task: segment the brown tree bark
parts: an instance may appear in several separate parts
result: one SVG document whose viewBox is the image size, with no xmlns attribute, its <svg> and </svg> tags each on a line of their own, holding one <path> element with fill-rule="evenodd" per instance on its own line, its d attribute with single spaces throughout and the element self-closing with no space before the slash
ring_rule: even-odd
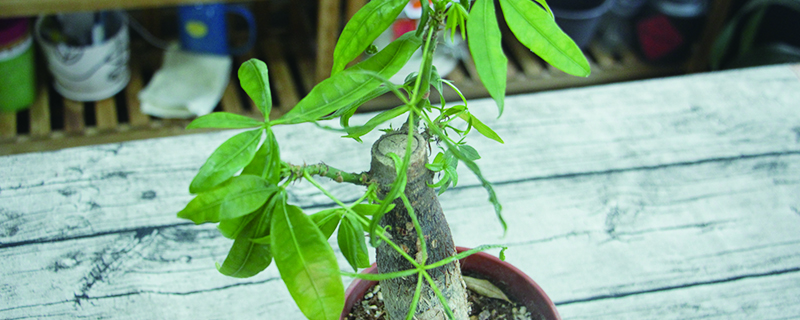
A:
<svg viewBox="0 0 800 320">
<path fill-rule="evenodd" d="M 405 192 L 417 216 L 426 241 L 428 256 L 427 264 L 433 263 L 456 254 L 455 247 L 450 230 L 435 192 L 428 184 L 432 182 L 433 173 L 425 167 L 428 159 L 428 141 L 415 132 L 411 159 L 408 171 L 408 180 Z M 378 193 L 381 198 L 388 193 L 396 177 L 394 161 L 385 155 L 393 152 L 402 158 L 405 153 L 408 133 L 401 131 L 384 134 L 373 146 L 370 175 L 379 185 Z M 468 305 L 465 285 L 461 277 L 460 264 L 456 261 L 428 271 L 450 306 L 458 320 L 468 319 Z M 412 221 L 401 199 L 397 199 L 393 210 L 384 215 L 380 222 L 381 227 L 391 226 L 386 230 L 393 241 L 412 257 L 420 259 L 420 243 Z M 380 281 L 387 312 L 390 320 L 404 320 L 410 308 L 417 282 L 417 275 Z M 384 273 L 412 269 L 413 265 L 386 243 L 381 243 L 376 250 L 378 271 Z M 443 306 L 428 283 L 424 282 L 421 298 L 414 319 L 447 319 Z"/>
</svg>

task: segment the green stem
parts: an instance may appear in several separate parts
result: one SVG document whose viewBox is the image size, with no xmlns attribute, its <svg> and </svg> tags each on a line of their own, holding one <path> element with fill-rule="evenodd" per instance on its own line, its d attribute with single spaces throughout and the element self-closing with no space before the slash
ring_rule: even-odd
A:
<svg viewBox="0 0 800 320">
<path fill-rule="evenodd" d="M 435 14 L 437 18 L 431 19 L 427 29 L 427 33 L 423 51 L 423 56 L 417 78 L 414 86 L 411 104 L 416 104 L 426 96 L 423 94 L 429 90 L 430 82 L 430 72 L 432 65 L 433 56 L 436 46 L 434 41 L 438 41 L 434 35 L 438 34 L 439 24 L 441 13 L 437 11 Z M 427 87 L 423 85 L 427 83 Z"/>
<path fill-rule="evenodd" d="M 363 223 L 368 225 L 370 222 L 360 215 L 353 211 L 351 207 L 346 205 L 343 203 L 326 189 L 313 179 L 309 173 L 304 172 L 303 177 L 309 182 L 340 206 L 345 209 L 346 214 L 348 214 L 352 217 L 357 219 Z M 384 241 L 397 251 L 413 265 L 417 269 L 422 270 L 423 266 L 415 261 L 416 260 L 406 253 L 396 244 L 387 237 L 384 233 L 385 232 L 382 228 L 378 228 L 375 233 L 380 239 Z"/>
<path fill-rule="evenodd" d="M 323 163 L 308 165 L 294 165 L 286 163 L 287 166 L 292 173 L 297 177 L 303 176 L 307 173 L 313 175 L 323 176 L 340 183 L 348 183 L 356 185 L 369 186 L 370 184 L 368 172 L 356 173 L 347 172 Z"/>
<path fill-rule="evenodd" d="M 432 278 L 425 270 L 419 272 L 424 276 L 426 280 L 434 291 L 437 297 L 440 301 L 449 319 L 453 320 L 455 317 L 446 300 L 444 296 Z"/>
<path fill-rule="evenodd" d="M 420 299 L 423 280 L 423 276 L 420 272 L 418 275 L 418 279 L 414 294 L 410 308 L 409 312 L 407 313 L 406 320 L 412 320 L 414 315 L 415 315 L 418 304 Z"/>
<path fill-rule="evenodd" d="M 420 224 L 413 208 L 407 196 L 403 192 L 400 196 L 407 211 L 412 221 L 417 233 L 418 238 L 420 242 L 420 247 L 421 257 L 419 262 L 424 265 L 427 261 L 427 248 L 425 238 Z"/>
</svg>

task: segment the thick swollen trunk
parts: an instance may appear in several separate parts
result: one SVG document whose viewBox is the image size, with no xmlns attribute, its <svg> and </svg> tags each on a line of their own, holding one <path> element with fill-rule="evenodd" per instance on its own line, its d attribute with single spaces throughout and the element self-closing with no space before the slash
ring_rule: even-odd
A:
<svg viewBox="0 0 800 320">
<path fill-rule="evenodd" d="M 425 139 L 415 133 L 411 160 L 408 172 L 408 182 L 405 192 L 417 216 L 426 241 L 428 254 L 427 264 L 439 261 L 456 253 L 450 230 L 435 192 L 428 184 L 432 181 L 433 173 L 425 167 L 428 159 L 428 145 Z M 407 132 L 392 132 L 383 136 L 373 145 L 372 152 L 371 177 L 378 182 L 380 197 L 387 194 L 396 176 L 394 161 L 385 155 L 392 152 L 401 157 L 405 154 L 407 142 Z M 457 319 L 468 319 L 468 309 L 466 289 L 460 273 L 460 265 L 456 262 L 428 271 L 452 309 Z M 401 200 L 397 199 L 393 210 L 385 215 L 380 222 L 381 227 L 390 226 L 387 230 L 392 240 L 412 257 L 419 258 L 418 254 L 420 246 L 416 230 Z M 390 320 L 403 320 L 410 308 L 417 282 L 417 275 L 380 281 L 386 308 Z M 444 309 L 431 287 L 425 281 L 414 319 L 446 319 Z M 376 250 L 378 270 L 383 273 L 412 269 L 413 265 L 386 243 L 382 243 Z"/>
</svg>

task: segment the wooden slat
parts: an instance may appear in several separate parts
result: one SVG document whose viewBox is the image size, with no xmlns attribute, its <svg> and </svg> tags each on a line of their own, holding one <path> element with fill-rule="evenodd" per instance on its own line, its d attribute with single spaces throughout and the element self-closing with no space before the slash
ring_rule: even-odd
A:
<svg viewBox="0 0 800 320">
<path fill-rule="evenodd" d="M 113 97 L 95 102 L 95 113 L 97 124 L 97 128 L 103 130 L 113 129 L 117 127 L 118 121 L 118 117 L 117 113 L 116 104 Z"/>
<path fill-rule="evenodd" d="M 82 102 L 78 102 L 73 100 L 65 99 L 63 100 L 64 108 L 64 130 L 69 133 L 79 133 L 83 131 L 85 127 L 84 110 L 84 106 Z"/>
<path fill-rule="evenodd" d="M 340 13 L 340 0 L 318 0 L 318 13 L 317 44 L 316 73 L 316 81 L 318 82 L 330 76 L 330 72 L 333 65 L 333 53 L 339 33 Z"/>
<path fill-rule="evenodd" d="M 136 127 L 146 126 L 149 123 L 150 117 L 141 112 L 140 102 L 138 98 L 138 93 L 143 89 L 143 83 L 141 66 L 137 59 L 131 59 L 131 63 L 130 67 L 131 75 L 130 81 L 128 85 L 125 89 L 126 103 L 126 108 L 128 115 L 128 121 L 131 126 Z"/>
<path fill-rule="evenodd" d="M 524 73 L 529 76 L 537 76 L 541 74 L 543 70 L 538 58 L 534 56 L 531 52 L 514 38 L 513 37 L 505 36 L 503 38 L 510 51 L 509 54 L 513 55 L 513 59 L 519 63 Z"/>
<path fill-rule="evenodd" d="M 303 48 L 300 46 L 293 46 L 292 50 L 295 56 L 295 61 L 299 71 L 300 75 L 300 79 L 305 91 L 305 92 L 309 92 L 316 84 L 315 77 L 315 63 L 314 58 L 308 55 L 309 48 Z"/>
<path fill-rule="evenodd" d="M 631 48 L 625 47 L 619 47 L 619 53 L 621 57 L 622 62 L 626 67 L 631 68 L 638 65 L 641 66 L 645 66 L 637 54 Z"/>
<path fill-rule="evenodd" d="M 349 21 L 356 12 L 360 9 L 366 4 L 366 0 L 345 0 L 346 2 L 346 19 Z"/>
<path fill-rule="evenodd" d="M 687 73 L 694 73 L 708 70 L 710 52 L 715 40 L 716 40 L 725 24 L 730 13 L 734 1 L 730 0 L 712 0 L 710 5 L 708 17 L 705 23 L 699 39 L 696 44 L 691 56 L 687 63 Z"/>
<path fill-rule="evenodd" d="M 51 131 L 51 117 L 49 104 L 50 100 L 47 85 L 40 85 L 37 90 L 37 97 L 30 110 L 30 124 L 31 122 L 30 132 L 32 136 L 41 137 L 48 135 Z"/>
<path fill-rule="evenodd" d="M 224 111 L 237 114 L 244 114 L 244 109 L 243 107 L 237 91 L 238 81 L 230 81 L 225 89 L 221 100 L 221 104 Z"/>
<path fill-rule="evenodd" d="M 270 75 L 274 78 L 271 82 L 277 91 L 271 94 L 277 95 L 279 103 L 278 108 L 273 108 L 273 110 L 279 111 L 284 113 L 291 109 L 300 99 L 298 91 L 292 76 L 290 68 L 281 50 L 282 46 L 275 38 L 269 38 L 262 42 L 262 50 L 265 52 L 267 63 L 270 69 Z"/>
<path fill-rule="evenodd" d="M 15 136 L 17 132 L 17 126 L 16 113 L 12 112 L 0 112 L 0 138 L 10 138 Z"/>
<path fill-rule="evenodd" d="M 800 101 L 800 83 L 786 65 L 759 69 L 759 72 L 733 71 L 693 77 L 690 81 L 679 78 L 662 81 L 619 84 L 587 89 L 507 97 L 503 118 L 497 119 L 495 103 L 490 99 L 469 101 L 470 111 L 498 133 L 505 141 L 504 145 L 478 137 L 468 139 L 468 143 L 482 152 L 479 164 L 488 163 L 504 170 L 484 170 L 484 176 L 497 183 L 528 179 L 632 168 L 656 167 L 673 164 L 702 162 L 706 159 L 736 159 L 743 156 L 800 150 L 795 127 L 800 123 L 800 115 L 795 111 L 796 101 Z M 188 181 L 213 150 L 235 132 L 205 133 L 202 139 L 193 140 L 189 137 L 124 144 L 126 152 L 106 166 L 92 165 L 94 159 L 106 153 L 102 146 L 83 151 L 67 150 L 41 159 L 31 156 L 19 158 L 36 170 L 13 172 L 14 163 L 0 164 L 1 183 L 16 185 L 29 181 L 42 185 L 35 194 L 56 198 L 64 211 L 45 210 L 52 204 L 36 204 L 21 196 L 12 201 L 29 204 L 28 224 L 20 225 L 15 235 L 4 240 L 14 242 L 56 238 L 62 233 L 59 228 L 41 228 L 36 221 L 45 221 L 53 214 L 65 215 L 80 221 L 93 213 L 88 210 L 74 210 L 73 198 L 58 198 L 58 191 L 64 181 L 98 178 L 111 171 L 131 171 L 129 177 L 139 179 L 158 179 L 149 172 L 161 170 L 152 166 L 169 167 L 174 178 L 162 182 L 163 188 L 174 188 L 174 193 L 185 192 L 186 182 L 176 176 L 182 171 Z M 278 141 L 292 140 L 291 145 L 282 151 L 283 160 L 298 163 L 323 161 L 347 171 L 362 171 L 369 167 L 369 143 L 359 144 L 341 140 L 336 133 L 320 133 L 312 124 L 274 128 Z M 100 227 L 110 226 L 124 218 L 114 216 L 112 222 L 93 217 L 92 228 L 71 228 L 70 235 L 111 231 Z M 153 223 L 174 218 L 155 210 L 141 212 L 139 223 Z M 481 185 L 470 172 L 460 174 L 459 187 Z M 321 205 L 331 201 L 320 195 L 297 203 L 304 206 Z M 108 199 L 124 199 L 134 195 L 98 194 L 90 188 L 97 198 L 92 200 L 99 203 Z M 62 170 L 54 181 L 47 164 L 60 162 Z M 373 115 L 366 114 L 353 117 L 353 123 L 364 122 Z M 348 190 L 346 184 L 331 187 L 335 194 Z M 381 132 L 374 132 L 364 137 L 364 141 L 374 141 Z M 170 208 L 179 210 L 180 203 L 189 198 L 177 198 Z M 83 168 L 80 176 L 66 168 Z M 9 191 L 3 191 L 0 196 L 15 199 Z M 123 157 L 127 153 L 140 155 L 136 159 Z M 102 183 L 101 179 L 85 183 L 96 186 Z M 158 163 L 146 163 L 139 159 L 151 158 Z M 312 186 L 302 192 L 315 193 Z M 136 222 L 124 220 L 131 228 Z M 784 119 L 777 124 L 772 119 Z M 326 159 L 341 159 L 335 163 Z"/>
<path fill-rule="evenodd" d="M 467 82 L 470 80 L 465 71 L 459 66 L 458 66 L 452 70 L 446 77 L 447 79 L 451 80 L 455 83 L 458 84 L 462 83 Z"/>
<path fill-rule="evenodd" d="M 774 179 L 800 176 L 800 154 L 784 156 L 768 156 L 731 162 L 714 161 L 692 166 L 675 166 L 512 182 L 495 186 L 505 206 L 506 219 L 513 222 L 505 238 L 498 240 L 502 233 L 482 188 L 462 188 L 451 190 L 441 200 L 457 243 L 470 247 L 499 241 L 508 246 L 507 260 L 529 274 L 558 302 L 608 299 L 614 295 L 646 295 L 667 288 L 680 288 L 694 284 L 723 282 L 800 268 L 800 232 L 800 222 L 790 208 L 800 204 L 793 195 L 800 193 L 800 181 L 791 178 L 775 185 Z M 223 258 L 230 245 L 212 226 L 165 226 L 128 230 L 116 234 L 11 247 L 1 251 L 0 262 L 16 261 L 17 266 L 0 268 L 0 273 L 16 294 L 6 300 L 13 305 L 44 306 L 58 303 L 75 294 L 89 300 L 117 299 L 117 306 L 135 303 L 130 309 L 163 310 L 172 304 L 162 299 L 144 299 L 148 294 L 191 295 L 207 291 L 209 299 L 237 300 L 242 296 L 272 288 L 270 301 L 296 311 L 280 283 L 267 285 L 278 273 L 274 266 L 255 279 L 244 280 L 254 286 L 244 291 L 228 291 L 239 280 L 218 275 L 213 264 Z M 152 182 L 178 178 L 190 180 L 191 171 L 135 174 L 141 167 L 126 167 L 127 171 L 110 171 L 90 181 L 58 186 L 62 196 L 82 202 L 78 210 L 91 210 L 94 216 L 146 219 L 137 213 L 143 211 L 157 212 L 175 222 L 175 196 L 187 201 L 192 197 L 178 194 Z M 174 308 L 163 316 L 173 319 L 172 312 L 191 312 L 191 319 L 210 317 L 193 308 Z M 76 315 L 86 312 L 64 305 L 55 311 Z M 115 308 L 91 307 L 94 313 L 118 312 Z M 247 308 L 238 318 L 250 319 L 255 311 Z M 125 147 L 105 146 L 120 153 L 131 153 Z M 32 283 L 46 284 L 50 290 L 41 292 Z M 91 194 L 108 190 L 105 200 Z M 0 312 L 0 316 L 11 319 L 17 314 Z M 104 222 L 92 219 L 91 226 L 100 227 Z M 80 227 L 81 220 L 62 222 Z M 774 162 L 781 172 L 769 171 Z M 503 170 L 494 164 L 484 169 Z M 203 302 L 181 302 L 192 306 Z M 65 268 L 52 272 L 60 264 Z M 687 301 L 679 295 L 674 299 Z M 32 194 L 31 190 L 17 194 Z"/>
<path fill-rule="evenodd" d="M 596 59 L 596 63 L 603 69 L 608 69 L 613 67 L 617 64 L 612 55 L 607 49 L 600 45 L 596 42 L 591 42 L 588 49 Z"/>
<path fill-rule="evenodd" d="M 466 55 L 468 56 L 463 59 L 463 64 L 464 64 L 469 77 L 470 81 L 475 82 L 480 82 L 479 77 L 474 61 L 471 57 L 472 56 Z"/>
<path fill-rule="evenodd" d="M 636 319 L 640 320 L 687 319 L 773 319 L 785 314 L 785 320 L 800 317 L 800 306 L 797 302 L 797 298 L 800 294 L 800 276 L 796 273 L 789 274 L 769 275 L 715 284 L 691 286 L 647 294 L 600 300 L 557 306 L 563 319 Z"/>
</svg>

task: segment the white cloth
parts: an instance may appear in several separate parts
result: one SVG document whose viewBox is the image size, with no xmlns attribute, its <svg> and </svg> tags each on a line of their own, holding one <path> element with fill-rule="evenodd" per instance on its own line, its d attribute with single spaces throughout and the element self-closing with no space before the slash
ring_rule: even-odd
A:
<svg viewBox="0 0 800 320">
<path fill-rule="evenodd" d="M 193 53 L 179 50 L 177 45 L 173 45 L 166 51 L 162 68 L 157 71 L 150 82 L 138 95 L 141 105 L 141 111 L 146 114 L 163 118 L 188 118 L 205 115 L 211 112 L 220 101 L 229 80 L 231 70 L 232 60 L 230 56 Z"/>
</svg>

